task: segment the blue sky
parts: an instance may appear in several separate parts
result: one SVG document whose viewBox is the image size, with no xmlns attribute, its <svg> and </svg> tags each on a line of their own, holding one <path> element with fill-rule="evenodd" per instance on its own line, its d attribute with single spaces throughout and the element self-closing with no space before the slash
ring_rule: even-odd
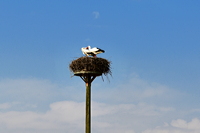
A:
<svg viewBox="0 0 200 133">
<path fill-rule="evenodd" d="M 103 0 L 99 1 L 43 0 L 39 1 L 33 0 L 28 1 L 24 0 L 17 1 L 11 0 L 0 0 L 0 70 L 0 91 L 0 131 L 7 133 L 53 133 L 57 132 L 62 133 L 66 132 L 75 133 L 84 132 L 84 115 L 85 87 L 83 81 L 77 77 L 72 77 L 68 67 L 71 61 L 84 55 L 79 48 L 89 46 L 103 48 L 106 52 L 97 56 L 111 60 L 113 76 L 109 77 L 110 83 L 104 76 L 104 83 L 101 77 L 95 79 L 92 85 L 92 122 L 93 132 L 100 133 L 119 133 L 123 132 L 128 133 L 195 133 L 200 132 L 200 100 L 199 96 L 200 92 L 200 56 L 199 52 L 200 48 L 200 24 L 200 2 L 197 0 L 167 0 L 163 1 L 153 0 L 123 0 L 109 1 Z"/>
</svg>

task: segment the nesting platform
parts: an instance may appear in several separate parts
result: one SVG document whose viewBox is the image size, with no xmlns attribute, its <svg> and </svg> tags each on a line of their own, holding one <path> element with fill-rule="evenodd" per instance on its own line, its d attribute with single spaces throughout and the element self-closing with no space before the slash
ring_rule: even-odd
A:
<svg viewBox="0 0 200 133">
<path fill-rule="evenodd" d="M 111 75 L 110 65 L 110 61 L 107 60 L 103 58 L 95 57 L 91 57 L 83 56 L 85 57 L 81 57 L 75 60 L 73 60 L 69 66 L 69 67 L 71 71 L 72 72 L 73 72 L 75 76 L 84 76 L 88 75 L 93 76 L 101 76 L 102 74 L 106 75 L 109 74 Z"/>
<path fill-rule="evenodd" d="M 77 76 L 101 76 L 103 74 L 101 72 L 89 71 L 81 71 L 77 72 L 74 72 L 74 75 Z"/>
</svg>

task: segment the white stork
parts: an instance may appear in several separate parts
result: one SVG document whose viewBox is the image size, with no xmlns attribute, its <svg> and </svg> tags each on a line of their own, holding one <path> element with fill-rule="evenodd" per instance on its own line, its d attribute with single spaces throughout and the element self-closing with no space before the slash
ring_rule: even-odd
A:
<svg viewBox="0 0 200 133">
<path fill-rule="evenodd" d="M 81 49 L 84 55 L 85 54 L 87 56 L 91 56 L 96 57 L 97 54 L 104 53 L 105 51 L 101 49 L 96 47 L 92 48 L 89 46 L 87 47 L 85 47 L 81 48 Z"/>
</svg>

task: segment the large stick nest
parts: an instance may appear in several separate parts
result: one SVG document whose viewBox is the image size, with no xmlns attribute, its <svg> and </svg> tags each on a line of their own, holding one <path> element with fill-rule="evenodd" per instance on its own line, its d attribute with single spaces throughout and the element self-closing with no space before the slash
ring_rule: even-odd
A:
<svg viewBox="0 0 200 133">
<path fill-rule="evenodd" d="M 92 71 L 104 74 L 106 77 L 109 73 L 111 75 L 112 73 L 110 69 L 110 66 L 111 62 L 103 58 L 95 57 L 90 57 L 84 56 L 72 61 L 70 65 L 69 64 L 70 71 L 74 72 L 72 73 L 83 71 Z"/>
</svg>

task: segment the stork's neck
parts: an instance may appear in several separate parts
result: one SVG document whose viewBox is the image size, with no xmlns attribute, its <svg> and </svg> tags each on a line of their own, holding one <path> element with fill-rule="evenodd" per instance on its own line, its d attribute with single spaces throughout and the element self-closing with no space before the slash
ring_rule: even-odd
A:
<svg viewBox="0 0 200 133">
<path fill-rule="evenodd" d="M 91 49 L 91 46 L 86 47 L 89 49 Z"/>
</svg>

